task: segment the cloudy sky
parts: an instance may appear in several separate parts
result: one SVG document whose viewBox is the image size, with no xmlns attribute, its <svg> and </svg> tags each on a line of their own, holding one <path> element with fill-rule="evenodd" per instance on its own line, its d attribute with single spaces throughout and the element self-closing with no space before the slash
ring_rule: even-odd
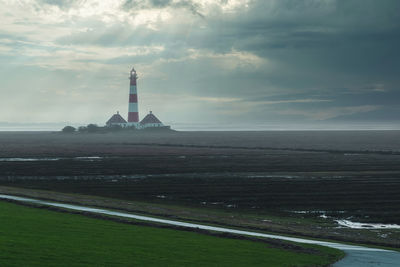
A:
<svg viewBox="0 0 400 267">
<path fill-rule="evenodd" d="M 138 86 L 141 117 L 151 109 L 164 121 L 176 123 L 210 123 L 221 124 L 250 123 L 258 124 L 273 123 L 287 123 L 354 122 L 399 124 L 400 118 L 400 1 L 394 0 L 142 0 L 0 0 L 0 122 L 46 122 L 103 123 L 115 112 L 127 113 L 129 84 L 128 77 L 131 66 L 135 67 L 139 75 Z"/>
</svg>

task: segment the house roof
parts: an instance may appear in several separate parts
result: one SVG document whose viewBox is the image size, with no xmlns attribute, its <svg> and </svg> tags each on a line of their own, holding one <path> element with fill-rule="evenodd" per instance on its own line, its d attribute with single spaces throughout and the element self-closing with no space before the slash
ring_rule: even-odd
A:
<svg viewBox="0 0 400 267">
<path fill-rule="evenodd" d="M 143 124 L 147 124 L 160 123 L 161 125 L 161 121 L 150 111 L 151 112 L 147 115 L 145 117 L 140 123 Z"/>
<path fill-rule="evenodd" d="M 107 124 L 112 124 L 123 123 L 127 123 L 125 119 L 119 114 L 119 112 L 116 113 L 118 114 L 114 114 L 106 123 Z"/>
</svg>

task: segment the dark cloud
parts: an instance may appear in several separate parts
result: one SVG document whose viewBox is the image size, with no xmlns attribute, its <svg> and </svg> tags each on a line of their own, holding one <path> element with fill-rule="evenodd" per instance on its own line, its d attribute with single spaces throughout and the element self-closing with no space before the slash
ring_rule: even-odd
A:
<svg viewBox="0 0 400 267">
<path fill-rule="evenodd" d="M 272 12 L 265 14 L 268 4 L 264 1 L 258 1 L 257 6 L 249 11 L 247 15 L 223 21 L 216 19 L 211 22 L 214 32 L 206 45 L 211 49 L 217 47 L 218 52 L 223 47 L 227 52 L 231 49 L 252 52 L 268 60 L 277 67 L 265 74 L 265 80 L 269 87 L 280 88 L 284 91 L 290 91 L 291 98 L 295 98 L 301 90 L 303 97 L 310 98 L 315 91 L 321 92 L 323 98 L 333 99 L 328 103 L 316 103 L 312 104 L 323 106 L 329 105 L 338 107 L 364 105 L 399 104 L 399 78 L 397 74 L 400 69 L 400 55 L 397 50 L 400 45 L 400 26 L 398 20 L 398 13 L 400 9 L 400 1 L 366 1 L 362 3 L 358 1 L 282 1 L 276 2 Z M 364 84 L 384 83 L 387 90 L 392 92 L 370 93 Z M 357 95 L 347 95 L 343 97 L 342 90 L 336 89 L 344 87 L 349 91 L 356 91 Z M 301 103 L 294 103 L 290 106 L 302 105 L 304 110 L 310 108 L 311 104 Z M 267 87 L 265 93 L 268 99 L 270 93 Z"/>
<path fill-rule="evenodd" d="M 90 17 L 77 22 L 85 26 L 86 30 L 75 31 L 71 28 L 70 34 L 59 37 L 54 43 L 63 47 L 83 47 L 88 46 L 127 49 L 126 56 L 120 54 L 100 59 L 75 58 L 76 62 L 94 62 L 113 67 L 134 65 L 145 66 L 142 70 L 148 78 L 141 80 L 141 84 L 151 93 L 163 93 L 167 91 L 173 95 L 189 95 L 193 97 L 238 99 L 234 104 L 227 102 L 215 110 L 227 118 L 237 109 L 236 104 L 246 107 L 241 115 L 245 119 L 261 120 L 275 118 L 281 120 L 315 119 L 312 114 L 327 112 L 326 118 L 330 120 L 396 120 L 400 103 L 400 54 L 398 50 L 400 46 L 400 0 L 292 0 L 250 1 L 248 7 L 241 7 L 233 12 L 224 12 L 222 6 L 228 1 L 218 1 L 207 6 L 188 0 L 175 1 L 167 0 L 127 0 L 121 4 L 121 9 L 133 18 L 145 9 L 168 10 L 174 15 L 180 14 L 188 20 L 173 20 L 169 23 L 158 23 L 154 28 L 146 24 L 134 25 L 119 22 L 107 23 Z M 47 4 L 67 8 L 74 5 L 74 1 L 41 0 Z M 135 51 L 136 47 L 149 47 L 160 46 L 161 50 L 148 53 Z M 19 49 L 26 47 L 25 43 L 15 43 L 14 48 Z M 32 49 L 44 49 L 38 45 L 30 45 Z M 188 110 L 187 114 L 195 112 Z"/>
</svg>

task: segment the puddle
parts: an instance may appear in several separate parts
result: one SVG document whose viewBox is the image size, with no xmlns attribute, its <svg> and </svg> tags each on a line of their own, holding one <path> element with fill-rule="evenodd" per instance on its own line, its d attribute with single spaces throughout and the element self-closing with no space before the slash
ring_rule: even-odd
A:
<svg viewBox="0 0 400 267">
<path fill-rule="evenodd" d="M 41 161 L 57 161 L 61 159 L 62 158 L 0 158 L 0 162 L 24 162 Z"/>
<path fill-rule="evenodd" d="M 15 157 L 17 158 L 0 158 L 0 162 L 24 162 L 43 161 L 60 161 L 58 160 L 72 159 L 70 158 L 51 157 L 49 158 L 45 157 L 41 158 L 21 158 Z M 103 159 L 103 157 L 95 156 L 89 156 L 85 157 L 77 157 L 71 158 L 75 160 L 91 161 L 95 160 L 99 160 Z"/>
<path fill-rule="evenodd" d="M 353 222 L 349 220 L 335 220 L 340 226 L 349 228 L 354 229 L 400 229 L 400 225 L 394 224 L 387 224 L 371 223 L 367 223 Z"/>
<path fill-rule="evenodd" d="M 246 175 L 246 178 L 284 178 L 289 179 L 302 178 L 301 176 L 285 175 L 264 175 L 260 174 L 258 175 Z"/>
<path fill-rule="evenodd" d="M 89 156 L 85 157 L 76 157 L 73 159 L 80 160 L 94 160 L 103 159 L 103 157 L 97 156 Z"/>
<path fill-rule="evenodd" d="M 79 161 L 97 161 L 103 159 L 103 157 L 95 156 L 89 156 L 85 157 L 75 157 L 72 159 Z"/>
</svg>

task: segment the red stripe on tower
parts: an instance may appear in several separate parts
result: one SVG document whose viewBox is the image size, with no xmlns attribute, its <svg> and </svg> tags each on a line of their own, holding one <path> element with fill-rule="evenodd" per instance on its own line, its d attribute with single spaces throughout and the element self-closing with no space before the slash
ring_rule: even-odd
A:
<svg viewBox="0 0 400 267">
<path fill-rule="evenodd" d="M 129 97 L 129 103 L 137 103 L 138 101 L 137 94 L 130 94 Z"/>
<path fill-rule="evenodd" d="M 129 112 L 128 115 L 128 122 L 138 122 L 139 120 L 139 116 L 138 112 Z"/>
</svg>

